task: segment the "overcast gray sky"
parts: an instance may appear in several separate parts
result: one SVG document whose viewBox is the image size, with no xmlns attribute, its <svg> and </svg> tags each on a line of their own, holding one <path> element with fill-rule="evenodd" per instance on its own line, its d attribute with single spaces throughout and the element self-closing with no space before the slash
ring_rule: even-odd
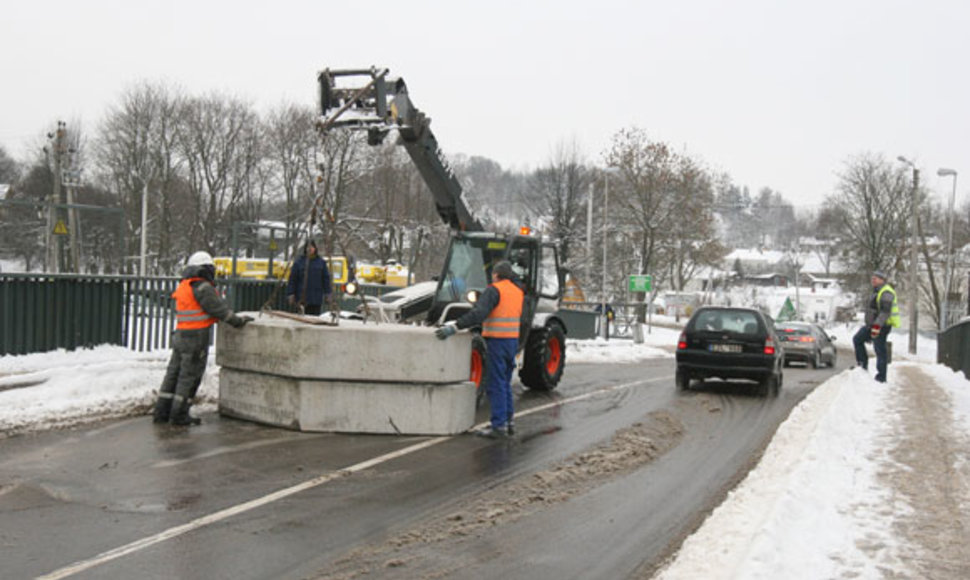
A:
<svg viewBox="0 0 970 580">
<path fill-rule="evenodd" d="M 368 1 L 281 0 L 259 3 L 172 0 L 148 3 L 117 0 L 49 1 L 7 0 L 0 29 L 0 143 L 18 158 L 60 119 L 82 121 L 89 136 L 124 89 L 141 80 L 167 82 L 195 95 L 214 90 L 244 98 L 263 111 L 285 100 L 313 104 L 318 69 L 384 66 L 407 81 L 414 103 L 432 117 L 436 137 L 447 152 L 487 156 L 510 168 L 532 168 L 549 160 L 558 143 L 575 140 L 591 162 L 599 164 L 614 132 L 635 125 L 647 130 L 652 139 L 665 141 L 704 160 L 712 169 L 728 172 L 739 185 L 774 188 L 797 206 L 815 207 L 831 192 L 845 159 L 864 151 L 911 157 L 924 171 L 925 183 L 940 196 L 949 196 L 952 181 L 935 176 L 939 166 L 959 171 L 958 205 L 970 190 L 970 3 L 957 0 L 820 0 L 797 2 L 759 0 L 601 1 Z"/>
</svg>

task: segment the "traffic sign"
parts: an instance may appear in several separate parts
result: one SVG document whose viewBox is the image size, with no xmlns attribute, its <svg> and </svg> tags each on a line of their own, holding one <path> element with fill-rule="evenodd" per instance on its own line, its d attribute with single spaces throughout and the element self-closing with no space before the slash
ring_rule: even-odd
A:
<svg viewBox="0 0 970 580">
<path fill-rule="evenodd" d="M 628 290 L 631 292 L 650 292 L 652 289 L 652 276 L 648 275 L 630 275 L 629 278 Z"/>
<path fill-rule="evenodd" d="M 58 235 L 68 235 L 69 233 L 67 228 L 63 220 L 58 220 L 53 229 L 53 234 Z"/>
</svg>

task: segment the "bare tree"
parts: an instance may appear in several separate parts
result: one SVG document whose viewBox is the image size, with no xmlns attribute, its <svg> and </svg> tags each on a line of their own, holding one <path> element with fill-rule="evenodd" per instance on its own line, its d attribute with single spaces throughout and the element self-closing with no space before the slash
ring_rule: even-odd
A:
<svg viewBox="0 0 970 580">
<path fill-rule="evenodd" d="M 284 199 L 285 207 L 283 219 L 288 232 L 304 219 L 303 212 L 306 208 L 309 192 L 314 188 L 315 157 L 318 146 L 318 137 L 313 126 L 314 114 L 311 108 L 290 104 L 284 104 L 269 113 L 266 121 L 267 153 L 270 159 L 275 177 L 277 193 L 281 193 Z M 292 245 L 292 240 L 288 239 L 287 246 Z"/>
<path fill-rule="evenodd" d="M 110 108 L 99 127 L 94 149 L 98 179 L 102 186 L 115 192 L 126 217 L 127 248 L 137 248 L 140 239 L 142 203 L 147 189 L 147 213 L 149 224 L 156 224 L 146 232 L 149 255 L 156 255 L 161 272 L 170 272 L 179 254 L 188 251 L 188 245 L 175 243 L 180 237 L 172 237 L 173 224 L 185 223 L 184 204 L 179 196 L 181 160 L 176 151 L 176 132 L 181 96 L 162 85 L 143 83 L 123 91 L 118 103 Z"/>
<path fill-rule="evenodd" d="M 712 267 L 718 265 L 727 253 L 727 249 L 719 242 L 713 210 L 714 194 L 710 175 L 694 160 L 681 155 L 677 160 L 675 177 L 672 190 L 675 200 L 673 217 L 680 226 L 668 229 L 665 237 L 668 243 L 662 244 L 669 273 L 668 277 L 676 290 L 682 290 L 695 276 L 701 267 Z"/>
<path fill-rule="evenodd" d="M 555 153 L 546 165 L 535 171 L 529 179 L 527 192 L 526 203 L 535 215 L 543 217 L 549 221 L 547 231 L 559 243 L 560 259 L 565 264 L 570 264 L 573 257 L 572 247 L 582 239 L 584 207 L 592 172 L 585 166 L 577 142 L 559 144 Z"/>
<path fill-rule="evenodd" d="M 26 271 L 31 271 L 38 263 L 43 261 L 45 253 L 44 241 L 47 224 L 44 203 L 53 189 L 53 173 L 44 155 L 38 155 L 32 164 L 27 168 L 26 173 L 17 183 L 12 186 L 5 199 L 11 202 L 0 207 L 2 218 L 0 222 L 0 242 L 5 250 L 23 261 Z"/>
<path fill-rule="evenodd" d="M 860 283 L 872 270 L 879 269 L 887 270 L 891 274 L 902 269 L 907 250 L 910 246 L 907 238 L 908 224 L 912 209 L 910 184 L 907 171 L 888 162 L 880 155 L 865 153 L 849 159 L 839 177 L 835 193 L 826 199 L 826 206 L 839 208 L 840 212 L 836 215 L 841 232 L 848 265 L 860 272 Z"/>
<path fill-rule="evenodd" d="M 193 218 L 185 235 L 189 239 L 191 248 L 205 249 L 211 252 L 228 249 L 232 223 L 237 214 L 237 205 L 252 202 L 248 199 L 252 194 L 250 179 L 259 155 L 256 149 L 259 132 L 259 119 L 250 106 L 236 99 L 214 94 L 205 97 L 187 99 L 182 107 L 178 132 L 178 151 L 185 161 L 188 182 L 193 200 Z"/>
<path fill-rule="evenodd" d="M 607 165 L 619 171 L 620 179 L 612 178 L 611 195 L 617 202 L 610 204 L 610 210 L 619 228 L 616 233 L 629 240 L 627 248 L 623 255 L 632 256 L 636 263 L 627 265 L 625 273 L 653 273 L 656 282 L 660 282 L 666 269 L 660 262 L 658 253 L 662 240 L 675 223 L 677 212 L 677 198 L 674 193 L 677 170 L 676 156 L 666 143 L 651 141 L 641 128 L 623 129 L 614 136 L 612 144 L 605 156 Z"/>
</svg>

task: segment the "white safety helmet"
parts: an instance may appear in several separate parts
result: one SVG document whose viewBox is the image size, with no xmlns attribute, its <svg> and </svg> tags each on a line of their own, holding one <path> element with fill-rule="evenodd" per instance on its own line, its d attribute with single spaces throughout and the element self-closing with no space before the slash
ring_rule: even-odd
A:
<svg viewBox="0 0 970 580">
<path fill-rule="evenodd" d="M 214 266 L 214 262 L 212 256 L 208 253 L 204 251 L 197 251 L 189 257 L 187 265 L 192 266 L 206 266 L 204 265 Z"/>
</svg>

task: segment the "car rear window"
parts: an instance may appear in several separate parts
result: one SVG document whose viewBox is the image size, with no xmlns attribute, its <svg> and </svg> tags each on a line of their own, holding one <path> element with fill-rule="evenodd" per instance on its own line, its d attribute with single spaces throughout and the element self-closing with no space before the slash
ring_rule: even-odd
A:
<svg viewBox="0 0 970 580">
<path fill-rule="evenodd" d="M 743 311 L 715 310 L 699 312 L 694 323 L 694 329 L 700 331 L 725 331 L 746 334 L 756 334 L 760 328 L 757 316 L 753 312 Z"/>
</svg>

